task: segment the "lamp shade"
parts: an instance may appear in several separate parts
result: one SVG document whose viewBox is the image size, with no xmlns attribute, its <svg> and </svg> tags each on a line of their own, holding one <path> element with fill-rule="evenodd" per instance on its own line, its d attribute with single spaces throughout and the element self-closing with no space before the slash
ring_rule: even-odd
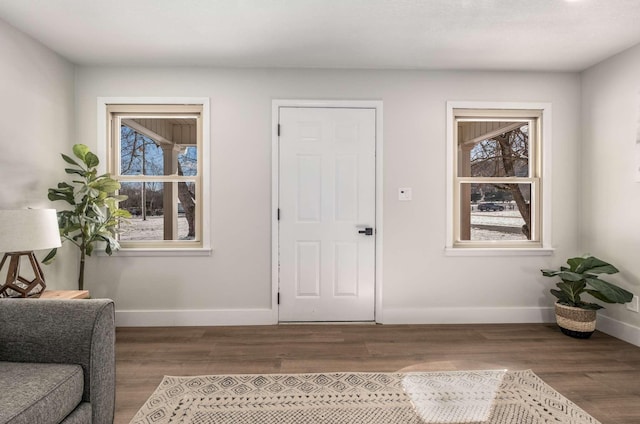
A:
<svg viewBox="0 0 640 424">
<path fill-rule="evenodd" d="M 5 253 L 12 252 L 30 251 L 48 249 L 61 246 L 61 242 L 58 225 L 56 211 L 55 209 L 24 209 L 20 210 L 0 210 L 0 251 Z"/>
</svg>

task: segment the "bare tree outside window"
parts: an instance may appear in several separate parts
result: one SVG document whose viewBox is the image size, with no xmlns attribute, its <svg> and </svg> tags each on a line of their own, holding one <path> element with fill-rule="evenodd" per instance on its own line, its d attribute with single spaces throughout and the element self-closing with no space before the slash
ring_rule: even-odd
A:
<svg viewBox="0 0 640 424">
<path fill-rule="evenodd" d="M 504 133 L 498 134 L 488 139 L 478 142 L 471 150 L 471 157 L 470 164 L 472 177 L 529 177 L 529 134 L 528 123 L 520 127 Z M 488 192 L 509 193 L 508 197 L 501 196 L 500 200 L 509 200 L 514 202 L 525 223 L 522 227 L 522 232 L 527 239 L 531 239 L 531 217 L 530 202 L 526 199 L 530 199 L 530 186 L 525 184 L 488 183 L 479 185 L 479 200 L 485 200 Z"/>
<path fill-rule="evenodd" d="M 187 238 L 191 238 L 195 237 L 195 212 L 196 208 L 195 197 L 195 183 L 178 182 L 178 196 L 184 211 L 188 226 L 188 231 Z M 197 157 L 195 148 L 187 148 L 185 154 L 179 155 L 177 164 L 178 170 L 178 175 L 194 175 L 197 171 Z M 188 154 L 191 150 L 192 154 Z"/>
</svg>

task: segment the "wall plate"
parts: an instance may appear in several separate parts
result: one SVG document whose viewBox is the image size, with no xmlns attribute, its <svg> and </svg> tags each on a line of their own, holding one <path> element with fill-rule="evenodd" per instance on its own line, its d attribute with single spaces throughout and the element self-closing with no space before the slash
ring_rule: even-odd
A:
<svg viewBox="0 0 640 424">
<path fill-rule="evenodd" d="M 637 313 L 640 312 L 639 305 L 639 297 L 636 295 L 634 295 L 632 301 L 626 304 L 626 308 L 629 310 Z"/>
<path fill-rule="evenodd" d="M 411 201 L 412 199 L 412 188 L 399 188 L 398 191 L 398 199 L 401 201 Z"/>
</svg>

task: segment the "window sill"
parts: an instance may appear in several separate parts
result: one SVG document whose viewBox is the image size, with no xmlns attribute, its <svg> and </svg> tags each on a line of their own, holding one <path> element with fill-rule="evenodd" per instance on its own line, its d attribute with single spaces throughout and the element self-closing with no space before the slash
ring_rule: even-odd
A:
<svg viewBox="0 0 640 424">
<path fill-rule="evenodd" d="M 551 256 L 556 249 L 543 247 L 544 248 L 463 248 L 445 247 L 445 256 L 468 256 L 466 257 L 474 256 Z"/>
<path fill-rule="evenodd" d="M 212 252 L 212 248 L 123 248 L 113 253 L 112 257 L 178 257 L 211 256 Z M 99 256 L 109 256 L 102 250 L 97 252 Z"/>
</svg>

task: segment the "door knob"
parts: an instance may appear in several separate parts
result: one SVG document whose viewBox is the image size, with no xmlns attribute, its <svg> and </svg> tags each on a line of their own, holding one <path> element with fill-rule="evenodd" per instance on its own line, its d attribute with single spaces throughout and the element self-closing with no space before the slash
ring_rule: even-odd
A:
<svg viewBox="0 0 640 424">
<path fill-rule="evenodd" d="M 367 227 L 363 229 L 358 231 L 359 234 L 363 234 L 368 236 L 373 235 L 373 228 L 369 227 Z"/>
</svg>

